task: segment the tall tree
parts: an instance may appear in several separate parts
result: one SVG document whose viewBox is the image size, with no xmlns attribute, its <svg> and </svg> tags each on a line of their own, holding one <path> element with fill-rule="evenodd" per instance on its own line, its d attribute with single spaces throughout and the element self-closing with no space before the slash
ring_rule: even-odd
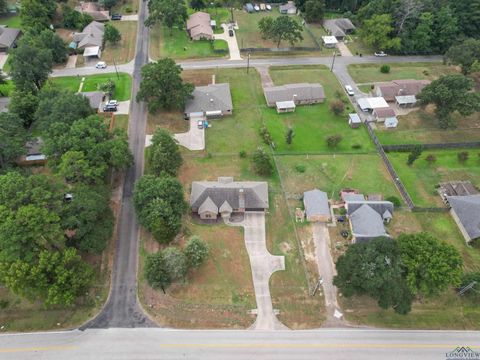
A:
<svg viewBox="0 0 480 360">
<path fill-rule="evenodd" d="M 34 121 L 34 115 L 38 106 L 39 100 L 37 96 L 31 92 L 27 91 L 14 90 L 10 96 L 11 100 L 9 106 L 9 111 L 12 113 L 17 115 L 22 121 L 25 128 L 29 128 Z"/>
<path fill-rule="evenodd" d="M 444 290 L 449 286 L 456 286 L 460 284 L 461 279 L 463 272 L 463 263 L 462 258 L 457 249 L 451 245 L 440 241 L 428 233 L 418 233 L 416 234 L 403 234 L 398 237 L 397 242 L 400 250 L 403 266 L 405 269 L 407 285 L 412 293 L 425 296 L 432 296 Z"/>
<path fill-rule="evenodd" d="M 391 36 L 393 30 L 391 16 L 388 14 L 383 14 L 381 15 L 374 15 L 371 19 L 365 20 L 362 27 L 359 32 L 364 42 L 368 45 L 373 47 L 377 50 L 399 50 L 401 43 L 400 38 Z"/>
<path fill-rule="evenodd" d="M 466 116 L 470 115 L 475 112 L 480 110 L 480 94 L 471 92 L 474 81 L 460 74 L 453 74 L 441 77 L 425 87 L 417 97 L 423 106 L 431 103 L 435 104 L 436 108 L 435 112 L 439 120 L 439 124 L 441 128 L 455 127 L 455 125 L 450 115 L 457 110 L 461 115 Z"/>
<path fill-rule="evenodd" d="M 206 8 L 206 4 L 204 0 L 191 0 L 190 3 L 191 8 L 198 11 L 202 9 Z"/>
<path fill-rule="evenodd" d="M 10 50 L 10 57 L 9 61 L 11 69 L 10 71 L 10 75 L 15 85 L 17 90 L 24 91 L 28 91 L 36 94 L 42 87 L 47 80 L 49 75 L 52 71 L 53 62 L 51 49 L 42 49 L 31 46 L 27 43 L 23 42 L 16 48 Z"/>
<path fill-rule="evenodd" d="M 64 63 L 68 57 L 68 51 L 66 46 L 63 40 L 53 31 L 49 29 L 45 29 L 37 35 L 33 36 L 24 36 L 21 41 L 29 42 L 31 46 L 34 46 L 40 49 L 44 48 L 50 50 L 52 54 L 52 58 L 53 62 L 58 63 Z"/>
<path fill-rule="evenodd" d="M 324 0 L 307 0 L 305 3 L 304 7 L 304 11 L 305 19 L 309 22 L 320 22 L 323 20 L 325 12 L 325 4 Z"/>
<path fill-rule="evenodd" d="M 275 18 L 268 16 L 263 18 L 258 22 L 258 26 L 263 39 L 269 39 L 276 43 L 277 49 L 280 45 L 281 41 L 287 41 L 293 46 L 297 42 L 303 40 L 302 32 L 303 30 L 302 26 L 293 18 L 286 16 L 282 16 Z"/>
<path fill-rule="evenodd" d="M 52 22 L 52 19 L 55 12 L 56 6 L 56 2 L 53 0 L 22 0 L 21 6 L 21 10 L 20 15 L 22 27 L 24 30 L 33 34 L 39 33 L 43 30 L 49 28 Z"/>
<path fill-rule="evenodd" d="M 175 26 L 179 27 L 183 26 L 188 16 L 186 7 L 184 1 L 172 0 L 150 0 L 148 3 L 149 15 L 145 22 L 145 26 L 151 27 L 158 22 L 160 22 L 166 26 L 170 30 L 170 34 L 172 34 L 172 30 Z"/>
<path fill-rule="evenodd" d="M 420 14 L 419 22 L 412 36 L 414 45 L 414 49 L 416 53 L 430 53 L 432 50 L 432 41 L 434 37 L 433 30 L 432 28 L 434 19 L 432 14 L 428 12 Z"/>
<path fill-rule="evenodd" d="M 164 259 L 163 252 L 159 251 L 153 254 L 149 254 L 146 258 L 144 270 L 144 275 L 148 283 L 152 288 L 157 289 L 161 288 L 165 293 L 165 289 L 171 284 L 171 278 L 169 273 Z"/>
<path fill-rule="evenodd" d="M 334 279 L 334 285 L 336 285 L 344 296 L 349 297 L 353 295 L 367 295 L 377 300 L 380 307 L 386 309 L 390 307 L 394 308 L 395 312 L 402 314 L 408 313 L 411 308 L 412 296 L 402 275 L 402 268 L 401 255 L 395 242 L 387 238 L 379 238 L 371 240 L 367 243 L 357 243 L 350 246 L 345 253 L 338 258 L 336 265 L 337 274 Z"/>
<path fill-rule="evenodd" d="M 273 166 L 271 158 L 267 153 L 262 147 L 258 147 L 252 154 L 252 161 L 254 170 L 258 175 L 265 176 L 270 176 L 273 172 Z"/>
<path fill-rule="evenodd" d="M 400 0 L 398 5 L 398 9 L 396 12 L 396 23 L 397 35 L 401 35 L 404 31 L 405 24 L 407 24 L 410 19 L 419 17 L 420 12 L 424 6 L 424 2 L 420 0 Z"/>
<path fill-rule="evenodd" d="M 179 282 L 183 282 L 186 275 L 188 269 L 186 256 L 181 252 L 178 248 L 169 246 L 162 251 L 166 269 L 169 274 L 170 278 L 173 282 L 177 281 Z"/>
<path fill-rule="evenodd" d="M 194 87 L 191 83 L 184 83 L 180 75 L 182 70 L 180 66 L 175 63 L 171 58 L 164 58 L 155 63 L 151 63 L 143 66 L 141 70 L 142 79 L 139 90 L 137 94 L 137 101 L 146 101 L 150 112 L 154 112 L 160 109 L 183 109 L 187 100 L 191 97 Z"/>
<path fill-rule="evenodd" d="M 208 256 L 209 250 L 208 245 L 197 236 L 192 236 L 188 241 L 184 249 L 184 253 L 187 259 L 188 265 L 190 267 L 196 268 L 200 266 L 204 262 Z"/>
<path fill-rule="evenodd" d="M 147 157 L 149 167 L 154 174 L 158 176 L 164 173 L 173 176 L 177 176 L 178 170 L 182 163 L 182 159 L 180 151 L 177 144 L 170 134 L 165 129 L 158 128 L 153 135 Z"/>
<path fill-rule="evenodd" d="M 433 40 L 434 44 L 437 51 L 442 54 L 446 52 L 455 42 L 458 37 L 459 30 L 458 23 L 458 19 L 453 12 L 449 6 L 442 6 L 436 15 L 433 28 L 434 35 Z"/>
<path fill-rule="evenodd" d="M 118 43 L 121 39 L 121 35 L 118 29 L 114 26 L 108 23 L 105 25 L 104 40 L 105 42 L 109 42 L 114 45 Z"/>
<path fill-rule="evenodd" d="M 467 1 L 452 1 L 451 5 L 457 18 L 460 19 L 459 25 L 462 30 L 463 34 L 467 37 L 477 37 L 480 32 L 480 0 L 471 0 Z"/>
<path fill-rule="evenodd" d="M 18 157 L 26 152 L 25 145 L 27 137 L 27 134 L 19 117 L 13 113 L 0 113 L 0 172 L 3 172 L 5 169 L 14 164 Z"/>
<path fill-rule="evenodd" d="M 445 58 L 451 63 L 456 65 L 460 65 L 462 69 L 462 73 L 466 75 L 470 73 L 475 62 L 480 62 L 480 39 L 469 38 L 462 42 L 462 43 L 451 46 L 445 54 Z"/>
</svg>

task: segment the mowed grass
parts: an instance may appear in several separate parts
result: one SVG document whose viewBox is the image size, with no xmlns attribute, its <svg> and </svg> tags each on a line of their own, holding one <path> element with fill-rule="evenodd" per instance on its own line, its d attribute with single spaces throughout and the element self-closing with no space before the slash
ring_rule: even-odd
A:
<svg viewBox="0 0 480 360">
<path fill-rule="evenodd" d="M 99 85 L 105 83 L 109 80 L 114 81 L 116 86 L 114 96 L 117 100 L 122 101 L 130 99 L 131 93 L 131 76 L 125 73 L 119 73 L 118 78 L 115 73 L 109 73 L 107 74 L 102 74 L 86 76 L 82 90 L 82 92 L 97 91 Z M 60 87 L 60 88 L 74 92 L 78 92 L 82 77 L 78 76 L 74 76 L 70 77 L 55 77 L 48 79 L 51 83 Z"/>
<path fill-rule="evenodd" d="M 433 63 L 389 63 L 390 68 L 390 72 L 386 74 L 380 72 L 380 68 L 382 64 L 353 64 L 348 66 L 348 71 L 356 83 L 370 83 L 387 81 L 405 79 L 422 79 L 433 80 L 443 75 L 459 72 L 455 66 L 448 66 L 441 63 L 431 62 Z"/>
<path fill-rule="evenodd" d="M 15 15 L 9 16 L 10 15 L 6 15 L 1 17 L 0 18 L 0 25 L 4 25 L 10 28 L 21 28 L 21 20 L 19 15 Z"/>
<path fill-rule="evenodd" d="M 114 118 L 114 125 L 113 125 L 115 129 L 121 129 L 125 131 L 126 132 L 128 132 L 128 128 L 129 116 L 127 115 L 115 115 Z"/>
<path fill-rule="evenodd" d="M 405 186 L 415 205 L 422 207 L 428 207 L 443 206 L 442 201 L 436 190 L 436 185 L 440 182 L 457 180 L 470 181 L 476 186 L 480 186 L 480 149 L 469 149 L 465 150 L 460 149 L 456 150 L 427 150 L 423 152 L 421 157 L 411 166 L 406 165 L 409 153 L 389 153 L 388 156 L 399 177 Z M 464 163 L 459 162 L 457 156 L 460 151 L 465 151 L 469 152 L 469 159 Z M 436 155 L 436 160 L 431 166 L 425 159 L 430 154 Z"/>
<path fill-rule="evenodd" d="M 363 154 L 349 155 L 336 154 L 334 155 L 312 155 L 290 156 L 277 156 L 276 160 L 279 167 L 279 173 L 283 180 L 286 192 L 296 198 L 302 198 L 303 192 L 315 188 L 327 192 L 329 198 L 338 199 L 340 190 L 344 188 L 354 188 L 366 195 L 370 193 L 381 193 L 384 197 L 393 196 L 400 197 L 379 156 L 375 154 L 367 155 Z M 300 165 L 305 168 L 305 172 L 301 173 L 295 168 Z"/>
<path fill-rule="evenodd" d="M 479 141 L 480 137 L 480 113 L 477 112 L 470 116 L 464 117 L 457 113 L 451 114 L 456 123 L 456 128 L 443 130 L 439 128 L 438 121 L 431 107 L 425 109 L 420 109 L 403 116 L 399 116 L 399 124 L 397 128 L 393 130 L 389 130 L 381 127 L 376 132 L 379 139 L 382 144 L 417 144 L 458 142 Z"/>
<path fill-rule="evenodd" d="M 137 29 L 137 21 L 116 21 L 110 23 L 119 30 L 121 34 L 121 40 L 116 44 L 107 43 L 102 53 L 102 61 L 108 62 L 106 64 L 113 65 L 115 61 L 115 64 L 121 64 L 126 63 L 132 60 L 134 56 L 135 52 L 136 39 Z"/>
<path fill-rule="evenodd" d="M 275 108 L 264 108 L 263 112 L 265 121 L 275 143 L 276 153 L 306 153 L 311 152 L 316 153 L 323 152 L 327 153 L 336 152 L 368 152 L 374 150 L 374 146 L 369 137 L 365 127 L 353 129 L 348 126 L 348 113 L 353 111 L 353 107 L 345 96 L 342 88 L 334 76 L 326 66 L 293 67 L 270 67 L 270 74 L 275 85 L 306 82 L 315 83 L 320 83 L 324 88 L 326 99 L 322 104 L 298 106 L 294 113 L 277 114 Z M 334 115 L 329 108 L 330 101 L 338 98 L 346 103 L 344 114 L 339 116 Z M 326 139 L 332 135 L 341 135 L 343 139 L 337 148 L 332 149 L 327 146 Z M 286 144 L 285 135 L 289 127 L 293 128 L 295 136 L 291 145 Z M 353 149 L 352 145 L 359 145 L 361 149 Z"/>
</svg>

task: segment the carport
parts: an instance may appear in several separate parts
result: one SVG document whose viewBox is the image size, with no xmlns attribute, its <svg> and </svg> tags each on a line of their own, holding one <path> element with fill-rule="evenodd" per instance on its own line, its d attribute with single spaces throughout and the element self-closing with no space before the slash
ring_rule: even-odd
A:
<svg viewBox="0 0 480 360">
<path fill-rule="evenodd" d="M 86 47 L 84 50 L 83 56 L 86 58 L 94 58 L 92 57 L 100 58 L 101 56 L 101 50 L 99 46 L 89 46 L 91 47 Z"/>
</svg>

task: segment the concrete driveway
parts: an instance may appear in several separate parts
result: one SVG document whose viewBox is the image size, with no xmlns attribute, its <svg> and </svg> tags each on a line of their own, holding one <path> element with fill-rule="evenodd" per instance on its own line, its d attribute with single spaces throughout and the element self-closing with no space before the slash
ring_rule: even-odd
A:
<svg viewBox="0 0 480 360">
<path fill-rule="evenodd" d="M 336 273 L 330 250 L 330 239 L 328 229 L 325 223 L 317 222 L 311 224 L 314 243 L 315 245 L 315 253 L 318 270 L 320 276 L 323 280 L 322 286 L 323 288 L 327 311 L 327 321 L 329 325 L 340 325 L 341 321 L 334 317 L 335 311 L 340 309 L 337 300 L 337 290 L 333 283 L 333 279 Z"/>
<path fill-rule="evenodd" d="M 0 69 L 4 69 L 3 68 L 5 64 L 8 59 L 8 54 L 4 53 L 0 53 Z"/>
<path fill-rule="evenodd" d="M 130 100 L 126 100 L 128 101 L 120 101 L 118 105 L 116 114 L 119 115 L 127 115 L 129 114 L 130 106 Z"/>
<path fill-rule="evenodd" d="M 285 269 L 284 256 L 275 256 L 269 253 L 266 247 L 265 216 L 265 212 L 247 212 L 243 222 L 245 243 L 250 260 L 256 300 L 257 306 L 257 319 L 250 329 L 259 330 L 287 330 L 288 328 L 279 321 L 276 316 L 273 307 L 269 287 L 269 280 L 271 275 L 276 271 Z"/>
<path fill-rule="evenodd" d="M 239 49 L 235 31 L 234 32 L 234 36 L 229 36 L 228 31 L 228 26 L 225 24 L 221 24 L 222 28 L 224 29 L 224 33 L 220 34 L 214 34 L 214 38 L 219 40 L 223 40 L 227 42 L 229 49 L 230 60 L 242 60 Z"/>
<path fill-rule="evenodd" d="M 122 17 L 120 21 L 138 21 L 138 14 L 134 14 L 130 15 L 122 15 Z"/>
<path fill-rule="evenodd" d="M 205 150 L 205 129 L 199 129 L 197 125 L 199 120 L 206 120 L 202 117 L 190 117 L 190 128 L 188 132 L 184 133 L 174 134 L 174 138 L 177 140 L 180 145 L 188 149 L 193 151 L 200 150 Z"/>
</svg>

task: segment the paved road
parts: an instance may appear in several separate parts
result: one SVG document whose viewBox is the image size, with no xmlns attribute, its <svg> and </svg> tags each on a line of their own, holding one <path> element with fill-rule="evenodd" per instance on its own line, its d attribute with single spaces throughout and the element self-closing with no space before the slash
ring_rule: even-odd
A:
<svg viewBox="0 0 480 360">
<path fill-rule="evenodd" d="M 129 145 L 134 157 L 135 164 L 126 172 L 123 191 L 122 208 L 119 219 L 117 243 L 112 278 L 112 283 L 109 298 L 104 308 L 99 315 L 83 327 L 99 328 L 118 327 L 145 327 L 156 326 L 153 322 L 149 320 L 141 309 L 137 300 L 137 268 L 139 227 L 135 217 L 132 201 L 132 194 L 135 182 L 143 173 L 144 157 L 145 133 L 147 113 L 145 104 L 131 101 L 130 106 L 129 139 Z M 146 15 L 146 3 L 142 1 L 139 16 L 139 23 L 134 64 L 132 92 L 132 98 L 134 99 L 140 85 L 140 69 L 148 60 L 148 29 L 142 25 Z"/>
<path fill-rule="evenodd" d="M 428 360 L 446 360 L 445 353 L 451 351 L 458 346 L 469 346 L 479 351 L 480 336 L 479 332 L 453 332 L 368 330 L 346 329 L 326 329 L 314 331 L 171 331 L 158 329 L 90 329 L 86 331 L 17 335 L 0 335 L 0 360 L 18 360 L 43 359 L 54 360 L 151 359 L 160 359 L 251 360 L 273 359 L 278 360 L 322 359 L 335 360 L 369 360 L 374 359 L 411 360 L 415 359 Z"/>
</svg>

